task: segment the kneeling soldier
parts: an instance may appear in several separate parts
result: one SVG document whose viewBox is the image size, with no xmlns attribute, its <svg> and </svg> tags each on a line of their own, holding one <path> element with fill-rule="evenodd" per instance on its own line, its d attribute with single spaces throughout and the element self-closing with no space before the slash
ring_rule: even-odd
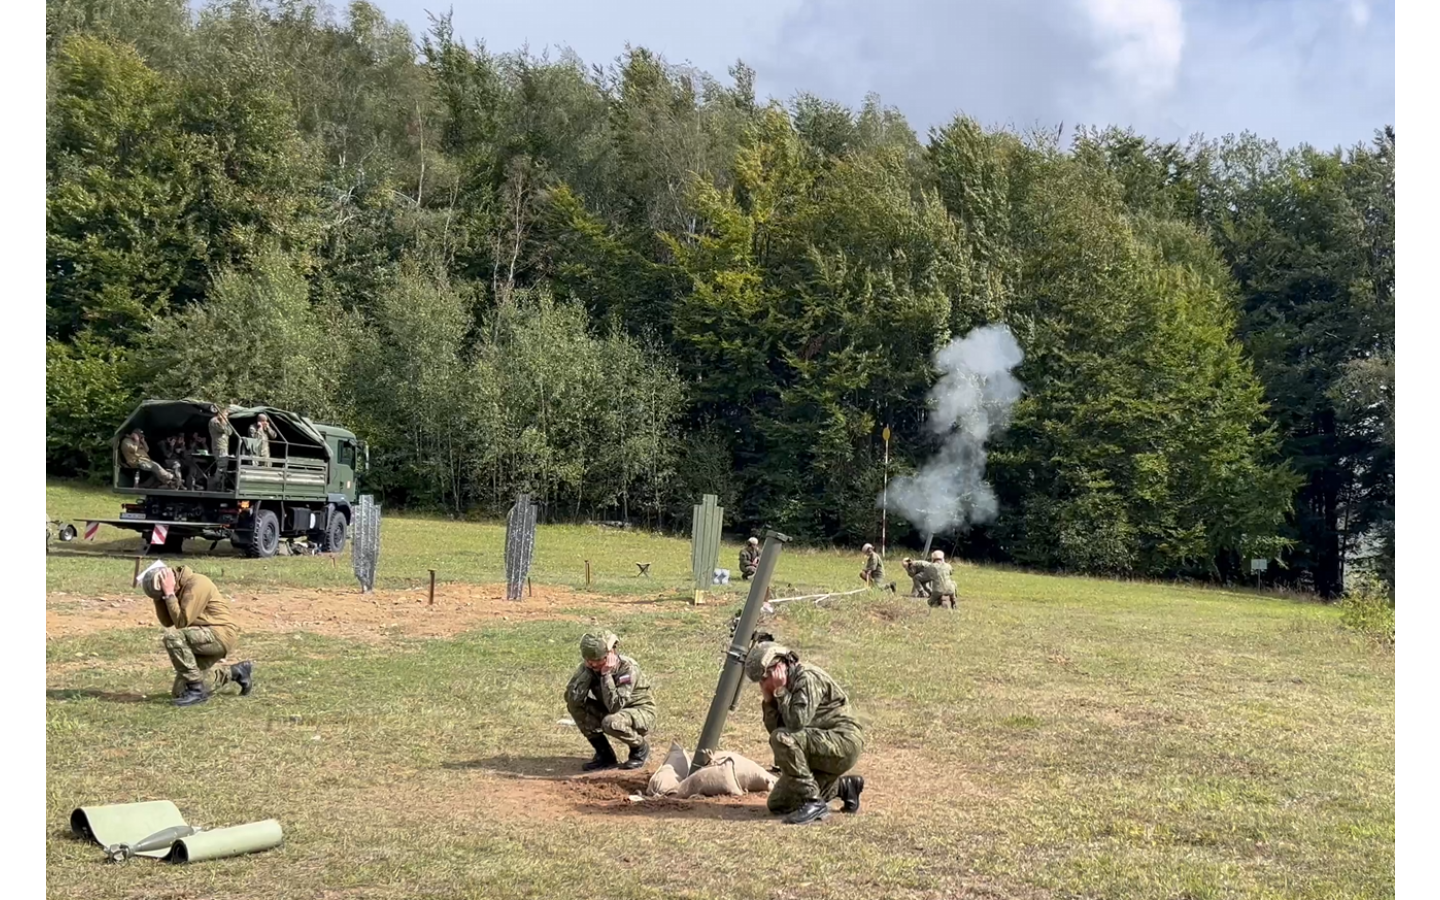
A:
<svg viewBox="0 0 1440 900">
<path fill-rule="evenodd" d="M 739 566 L 743 580 L 749 580 L 756 574 L 760 558 L 760 550 L 758 538 L 751 537 L 740 551 L 739 556 Z"/>
<path fill-rule="evenodd" d="M 251 693 L 253 662 L 245 661 L 230 665 L 217 664 L 237 647 L 238 632 L 227 602 L 210 579 L 183 566 L 171 570 L 163 561 L 156 561 L 136 579 L 154 603 L 157 618 L 164 627 L 162 643 L 177 674 L 172 690 L 175 706 L 187 706 L 205 702 L 211 693 L 231 682 L 239 684 L 241 696 Z"/>
<path fill-rule="evenodd" d="M 615 653 L 618 638 L 612 633 L 587 634 L 579 642 L 583 664 L 577 669 L 566 690 L 567 708 L 572 718 L 595 750 L 595 756 L 581 767 L 587 771 L 611 768 L 634 769 L 642 767 L 648 758 L 649 746 L 645 736 L 653 729 L 655 722 L 655 707 L 649 682 L 633 659 Z M 619 763 L 607 735 L 629 746 L 629 757 L 623 764 Z"/>
<path fill-rule="evenodd" d="M 864 746 L 862 730 L 851 711 L 846 694 L 829 675 L 817 667 L 800 663 L 798 654 L 777 643 L 764 642 L 751 649 L 744 668 L 748 679 L 761 684 L 763 719 L 780 776 L 769 795 L 767 805 L 772 813 L 786 815 L 786 824 L 804 824 L 825 818 L 830 812 L 829 801 L 840 797 L 843 812 L 858 813 L 864 777 L 845 774 L 857 763 Z"/>
<path fill-rule="evenodd" d="M 953 571 L 951 565 L 946 562 L 942 551 L 936 550 L 932 554 L 930 563 L 924 565 L 925 576 L 931 592 L 927 601 L 929 606 L 956 608 L 956 589 L 953 579 Z"/>
</svg>

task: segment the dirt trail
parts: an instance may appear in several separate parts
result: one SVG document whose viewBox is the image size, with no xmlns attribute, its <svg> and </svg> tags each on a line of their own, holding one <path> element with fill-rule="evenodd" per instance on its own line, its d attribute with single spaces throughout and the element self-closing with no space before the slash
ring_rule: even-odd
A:
<svg viewBox="0 0 1440 900">
<path fill-rule="evenodd" d="M 250 632 L 308 632 L 377 642 L 391 636 L 446 637 L 492 621 L 514 622 L 547 619 L 582 619 L 564 610 L 592 604 L 620 608 L 654 604 L 656 598 L 603 596 L 538 585 L 520 602 L 506 601 L 504 585 L 437 584 L 435 605 L 428 604 L 428 589 L 380 590 L 364 596 L 356 590 L 301 589 L 225 591 L 241 629 Z M 141 594 L 85 595 L 58 592 L 47 595 L 46 626 L 48 639 L 115 629 L 157 627 L 152 602 Z"/>
</svg>

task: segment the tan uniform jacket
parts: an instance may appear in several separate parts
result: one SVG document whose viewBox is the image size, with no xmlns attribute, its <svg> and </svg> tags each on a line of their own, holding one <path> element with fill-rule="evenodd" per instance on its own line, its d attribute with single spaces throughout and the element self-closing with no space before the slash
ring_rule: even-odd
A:
<svg viewBox="0 0 1440 900">
<path fill-rule="evenodd" d="M 158 620 L 166 627 L 184 628 L 198 626 L 210 628 L 225 649 L 227 655 L 234 651 L 238 642 L 238 630 L 228 602 L 209 578 L 184 566 L 175 568 L 176 584 L 176 596 L 173 607 L 163 599 L 153 600 Z"/>
</svg>

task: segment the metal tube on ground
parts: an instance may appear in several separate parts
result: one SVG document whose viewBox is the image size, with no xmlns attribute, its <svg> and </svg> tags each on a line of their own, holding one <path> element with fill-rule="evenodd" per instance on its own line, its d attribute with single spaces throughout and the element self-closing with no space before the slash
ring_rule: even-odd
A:
<svg viewBox="0 0 1440 900">
<path fill-rule="evenodd" d="M 735 628 L 730 647 L 727 651 L 715 694 L 693 757 L 695 767 L 708 764 L 722 734 L 730 705 L 744 676 L 743 669 L 751 638 L 765 600 L 781 546 L 790 540 L 789 536 L 773 531 L 767 531 L 758 567 L 745 605 Z"/>
</svg>

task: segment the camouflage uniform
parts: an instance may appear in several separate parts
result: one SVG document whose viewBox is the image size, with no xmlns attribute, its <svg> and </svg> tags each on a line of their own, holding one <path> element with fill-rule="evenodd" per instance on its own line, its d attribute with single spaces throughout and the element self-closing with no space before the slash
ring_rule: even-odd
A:
<svg viewBox="0 0 1440 900">
<path fill-rule="evenodd" d="M 603 675 L 582 664 L 572 676 L 565 694 L 567 709 L 582 733 L 588 737 L 601 734 L 610 736 L 634 749 L 644 744 L 644 738 L 655 726 L 656 712 L 649 681 L 633 659 L 617 653 L 618 665 L 614 672 Z"/>
<path fill-rule="evenodd" d="M 209 420 L 208 426 L 211 451 L 218 461 L 230 457 L 229 449 L 230 439 L 237 433 L 227 417 L 223 418 L 217 414 Z"/>
<path fill-rule="evenodd" d="M 930 598 L 930 575 L 924 569 L 924 563 L 912 560 L 903 564 L 906 574 L 910 576 L 910 596 L 917 596 L 917 598 Z"/>
<path fill-rule="evenodd" d="M 126 466 L 152 475 L 159 479 L 166 486 L 170 486 L 176 477 L 149 457 L 149 448 L 143 437 L 137 439 L 132 435 L 127 435 L 121 442 L 120 448 L 122 459 Z"/>
<path fill-rule="evenodd" d="M 863 731 L 850 710 L 847 696 L 834 679 L 818 667 L 797 662 L 790 664 L 787 684 L 774 698 L 762 698 L 762 714 L 776 765 L 781 773 L 767 800 L 768 809 L 777 815 L 792 812 L 811 800 L 829 801 L 837 798 L 841 777 L 855 766 L 864 748 Z M 764 679 L 755 676 L 753 667 L 747 667 L 747 672 L 755 682 Z"/>
<path fill-rule="evenodd" d="M 922 564 L 925 578 L 930 586 L 931 591 L 927 604 L 933 607 L 948 605 L 953 609 L 956 604 L 956 588 L 953 581 L 951 564 L 943 561 Z"/>
<path fill-rule="evenodd" d="M 167 600 L 155 579 L 147 578 L 143 584 L 145 592 L 153 601 L 157 618 L 164 627 L 162 644 L 176 673 L 171 693 L 179 697 L 187 684 L 201 684 L 210 693 L 232 681 L 232 666 L 218 663 L 234 651 L 238 643 L 238 629 L 232 617 L 229 604 L 210 579 L 183 566 L 175 568 L 175 596 Z"/>
<path fill-rule="evenodd" d="M 869 584 L 873 586 L 878 585 L 882 582 L 884 575 L 883 561 L 878 552 L 872 549 L 866 553 L 864 565 L 862 572 L 862 578 Z"/>
<path fill-rule="evenodd" d="M 249 435 L 254 441 L 257 456 L 261 458 L 261 465 L 269 466 L 274 464 L 270 459 L 270 439 L 280 439 L 278 431 L 268 421 L 262 424 L 258 421 L 249 427 Z"/>
<path fill-rule="evenodd" d="M 739 566 L 743 579 L 748 579 L 754 576 L 758 568 L 761 552 L 759 547 L 747 543 L 739 552 Z"/>
</svg>

